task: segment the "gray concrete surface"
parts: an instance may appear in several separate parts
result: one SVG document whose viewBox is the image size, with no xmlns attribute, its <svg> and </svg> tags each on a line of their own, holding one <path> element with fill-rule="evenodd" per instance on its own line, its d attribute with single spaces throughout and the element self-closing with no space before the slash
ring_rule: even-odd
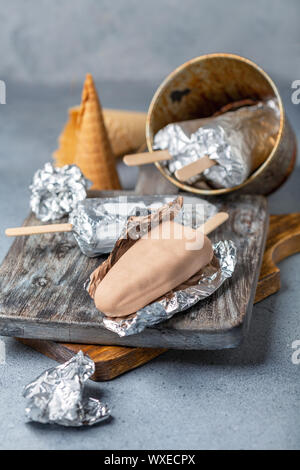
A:
<svg viewBox="0 0 300 470">
<path fill-rule="evenodd" d="M 299 136 L 300 105 L 291 105 L 291 82 L 300 77 L 299 62 L 299 2 L 270 0 L 247 2 L 231 0 L 227 2 L 189 0 L 185 2 L 165 0 L 113 2 L 92 0 L 22 2 L 17 0 L 5 4 L 0 0 L 0 46 L 1 56 L 0 79 L 5 79 L 7 87 L 7 105 L 0 105 L 0 260 L 4 257 L 11 243 L 4 235 L 4 227 L 20 225 L 28 211 L 28 187 L 34 171 L 49 161 L 62 125 L 66 119 L 66 108 L 79 102 L 81 82 L 87 71 L 94 72 L 103 106 L 146 110 L 153 93 L 163 76 L 185 60 L 202 53 L 220 50 L 244 54 L 264 66 L 276 81 L 282 94 L 291 121 Z M 214 449 L 261 448 L 300 449 L 299 377 L 300 365 L 292 364 L 293 342 L 300 339 L 299 279 L 300 257 L 296 255 L 280 263 L 282 282 L 281 292 L 254 306 L 250 333 L 239 349 L 215 352 L 198 352 L 170 351 L 144 366 L 108 383 L 90 384 L 93 393 L 109 403 L 114 416 L 111 422 L 90 429 L 68 429 L 25 423 L 22 387 L 55 362 L 8 338 L 0 337 L 0 449 L 184 449 L 203 448 Z M 269 198 L 270 213 L 285 213 L 300 210 L 300 166 L 283 187 Z M 134 187 L 136 172 L 120 168 L 124 187 Z M 157 13 L 157 5 L 164 8 Z"/>
<path fill-rule="evenodd" d="M 282 287 L 280 292 L 255 306 L 250 333 L 244 344 L 236 350 L 215 352 L 192 352 L 170 351 L 148 364 L 109 383 L 91 384 L 93 392 L 111 405 L 114 418 L 111 422 L 91 429 L 66 429 L 25 423 L 22 387 L 54 363 L 50 360 L 9 338 L 1 338 L 6 347 L 6 362 L 0 365 L 0 448 L 19 449 L 127 449 L 138 448 L 142 449 L 243 448 L 251 449 L 264 448 L 300 448 L 299 407 L 300 403 L 299 382 L 300 365 L 292 364 L 292 343 L 300 339 L 299 312 L 299 254 L 281 263 Z M 69 94 L 67 90 L 20 87 L 11 89 L 8 105 L 0 105 L 0 206 L 1 228 L 0 258 L 3 258 L 11 242 L 3 233 L 5 227 L 19 225 L 28 211 L 28 186 L 34 171 L 48 161 L 55 147 L 56 137 L 65 118 L 66 107 L 77 102 L 76 92 Z M 145 109 L 152 93 L 152 86 L 126 84 L 120 90 L 118 84 L 98 83 L 105 105 Z M 271 213 L 299 211 L 300 190 L 299 186 L 300 168 L 298 167 L 289 181 L 269 199 Z M 299 122 L 299 107 L 290 104 L 288 87 L 282 85 L 282 91 L 295 128 Z M 125 174 L 121 169 L 123 181 L 127 187 L 133 187 L 136 174 Z"/>
<path fill-rule="evenodd" d="M 298 0 L 256 0 L 252 1 L 230 0 L 150 0 L 71 0 L 13 0 L 9 2 L 0 0 L 0 38 L 1 64 L 0 73 L 2 79 L 14 78 L 19 81 L 26 81 L 30 83 L 61 84 L 82 81 L 82 73 L 89 71 L 97 78 L 114 79 L 160 80 L 177 66 L 193 57 L 210 52 L 233 52 L 250 57 L 266 68 L 269 73 L 292 80 L 298 78 L 300 70 L 299 25 L 300 4 Z"/>
</svg>

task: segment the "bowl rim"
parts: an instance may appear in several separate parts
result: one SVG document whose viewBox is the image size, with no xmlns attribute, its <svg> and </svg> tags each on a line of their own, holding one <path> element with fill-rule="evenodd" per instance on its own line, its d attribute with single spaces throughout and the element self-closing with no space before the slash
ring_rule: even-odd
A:
<svg viewBox="0 0 300 470">
<path fill-rule="evenodd" d="M 146 139 L 148 150 L 149 152 L 153 151 L 150 123 L 153 111 L 157 101 L 167 85 L 179 74 L 185 69 L 196 63 L 209 59 L 218 57 L 232 60 L 241 61 L 252 67 L 264 77 L 271 87 L 278 101 L 280 116 L 279 128 L 275 143 L 273 148 L 267 159 L 242 183 L 231 188 L 209 189 L 205 189 L 197 188 L 193 186 L 179 181 L 175 178 L 167 173 L 159 161 L 154 163 L 163 176 L 176 186 L 185 191 L 203 195 L 210 196 L 230 193 L 245 187 L 255 180 L 269 165 L 276 153 L 282 138 L 284 128 L 285 116 L 285 112 L 281 97 L 275 84 L 268 74 L 263 69 L 250 59 L 231 53 L 212 53 L 210 54 L 205 54 L 194 58 L 186 62 L 178 67 L 165 78 L 156 91 L 152 99 L 147 113 L 146 126 Z"/>
</svg>

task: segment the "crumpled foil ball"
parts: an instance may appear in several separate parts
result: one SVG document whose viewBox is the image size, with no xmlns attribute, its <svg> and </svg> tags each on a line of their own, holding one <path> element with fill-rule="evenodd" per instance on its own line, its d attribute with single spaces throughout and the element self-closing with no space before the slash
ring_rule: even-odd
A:
<svg viewBox="0 0 300 470">
<path fill-rule="evenodd" d="M 87 425 L 91 426 L 104 420 L 110 416 L 110 411 L 107 406 L 96 399 L 92 398 L 84 398 L 83 394 L 85 382 L 92 376 L 95 371 L 95 365 L 93 361 L 80 350 L 77 355 L 65 363 L 46 371 L 25 387 L 23 395 L 27 400 L 26 415 L 29 420 L 43 423 L 54 424 L 77 427 Z"/>
<path fill-rule="evenodd" d="M 71 212 L 75 208 L 77 203 L 83 200 L 87 197 L 87 190 L 92 184 L 83 175 L 79 168 L 75 165 L 66 165 L 62 167 L 55 167 L 50 163 L 46 163 L 43 169 L 37 170 L 33 177 L 33 181 L 29 189 L 31 190 L 30 205 L 32 210 L 38 219 L 44 222 L 60 219 Z"/>
</svg>

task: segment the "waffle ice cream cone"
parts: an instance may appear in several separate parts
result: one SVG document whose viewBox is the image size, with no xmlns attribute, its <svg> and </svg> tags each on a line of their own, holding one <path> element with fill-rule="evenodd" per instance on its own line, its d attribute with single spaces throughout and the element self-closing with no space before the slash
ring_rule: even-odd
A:
<svg viewBox="0 0 300 470">
<path fill-rule="evenodd" d="M 104 109 L 104 121 L 115 156 L 120 157 L 128 153 L 132 153 L 138 149 L 144 144 L 146 143 L 145 130 L 147 114 L 142 112 L 108 109 Z"/>
<path fill-rule="evenodd" d="M 133 153 L 142 147 L 146 143 L 145 132 L 145 127 L 147 114 L 142 112 L 129 111 L 125 110 L 119 110 L 104 108 L 103 113 L 104 121 L 113 152 L 116 157 L 122 157 L 123 155 Z M 77 141 L 77 119 L 80 109 L 80 105 L 69 109 L 69 119 L 64 128 L 59 138 L 59 148 L 53 154 L 54 159 L 57 166 L 61 166 L 74 163 Z"/>
<path fill-rule="evenodd" d="M 101 107 L 91 74 L 87 74 L 82 95 L 82 101 L 77 119 L 77 139 L 76 152 L 74 162 L 81 170 L 86 177 L 93 182 L 92 189 L 106 190 L 113 189 L 121 189 L 112 149 L 105 126 Z"/>
<path fill-rule="evenodd" d="M 59 138 L 59 148 L 53 153 L 53 157 L 57 166 L 61 167 L 62 166 L 72 164 L 74 163 L 75 156 L 77 144 L 77 120 L 79 109 L 79 107 L 76 107 L 69 109 L 69 119 L 64 128 Z"/>
</svg>

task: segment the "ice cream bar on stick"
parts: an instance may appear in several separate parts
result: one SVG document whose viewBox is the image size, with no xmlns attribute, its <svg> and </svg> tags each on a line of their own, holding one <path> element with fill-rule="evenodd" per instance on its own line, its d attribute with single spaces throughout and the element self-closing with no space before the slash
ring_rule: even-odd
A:
<svg viewBox="0 0 300 470">
<path fill-rule="evenodd" d="M 52 224 L 36 226 L 25 226 L 13 228 L 9 228 L 5 230 L 6 236 L 11 237 L 41 234 L 53 233 L 70 232 L 73 230 L 73 225 L 70 223 L 63 223 L 61 224 Z M 208 234 L 208 224 L 212 225 L 212 222 L 217 222 L 217 226 L 224 222 L 221 222 L 224 213 L 219 213 L 214 217 L 213 217 L 203 225 L 207 227 L 203 229 L 204 233 Z M 200 226 L 198 230 L 202 230 Z M 210 231 L 214 230 L 214 228 L 211 230 Z"/>
<path fill-rule="evenodd" d="M 225 107 L 215 115 L 209 117 L 186 121 L 171 123 L 161 129 L 154 135 L 153 150 L 168 150 L 172 156 L 170 160 L 161 163 L 169 173 L 173 174 L 181 181 L 187 181 L 191 184 L 196 184 L 203 173 L 202 182 L 204 181 L 214 188 L 230 188 L 243 183 L 268 157 L 274 147 L 279 130 L 280 116 L 278 101 L 274 99 L 269 99 L 249 106 L 249 102 L 240 102 L 238 109 L 233 102 L 231 107 Z M 216 164 L 208 165 L 209 159 Z"/>
<path fill-rule="evenodd" d="M 124 156 L 123 161 L 127 166 L 138 166 L 157 162 L 162 161 L 170 160 L 172 157 L 168 151 L 169 150 L 160 150 L 162 151 L 148 152 L 138 153 Z"/>
<path fill-rule="evenodd" d="M 158 209 L 168 203 L 174 200 L 174 196 L 146 196 L 128 195 L 128 196 L 108 198 L 88 198 L 79 203 L 75 209 L 69 214 L 69 223 L 56 223 L 45 225 L 31 226 L 25 226 L 6 229 L 5 234 L 10 237 L 34 235 L 39 235 L 64 232 L 72 232 L 79 247 L 83 254 L 90 257 L 98 256 L 104 253 L 109 253 L 112 249 L 123 229 L 129 216 L 137 214 L 147 214 Z M 202 202 L 205 218 L 214 210 L 214 206 L 203 200 Z M 186 198 L 187 202 L 187 210 L 191 203 L 190 198 Z M 199 199 L 193 203 L 199 203 Z"/>
<path fill-rule="evenodd" d="M 96 288 L 94 298 L 96 307 L 108 317 L 126 317 L 136 312 L 186 281 L 206 266 L 213 259 L 213 250 L 211 242 L 206 236 L 228 219 L 228 213 L 218 213 L 206 222 L 196 230 L 173 221 L 164 221 L 145 234 L 126 251 L 111 268 Z"/>
<path fill-rule="evenodd" d="M 88 251 L 87 246 L 89 244 L 95 248 L 94 256 L 96 256 L 101 252 L 95 247 L 97 238 L 107 239 L 110 235 L 110 242 L 113 246 L 127 218 L 136 209 L 137 211 L 150 210 L 155 210 L 164 204 L 174 199 L 172 196 L 146 196 L 142 197 L 136 196 L 128 196 L 121 198 L 89 198 L 81 202 L 73 211 L 70 215 L 70 223 L 59 223 L 39 225 L 31 225 L 5 229 L 5 236 L 12 237 L 47 234 L 51 233 L 74 232 L 77 241 L 83 252 Z M 111 251 L 110 249 L 102 251 L 103 252 Z M 87 256 L 93 256 L 91 253 Z M 113 243 L 111 241 L 114 237 Z"/>
<path fill-rule="evenodd" d="M 68 223 L 54 223 L 50 225 L 28 226 L 6 229 L 6 235 L 11 237 L 16 236 L 62 232 L 72 232 L 79 247 L 83 254 L 89 257 L 94 257 L 102 254 L 111 252 L 125 225 L 130 215 L 146 215 L 153 213 L 174 200 L 174 196 L 162 195 L 151 195 L 145 196 L 129 195 L 127 196 L 100 198 L 88 198 L 78 203 L 76 208 L 70 214 Z M 190 196 L 185 196 L 182 214 L 182 220 L 197 227 L 201 224 L 217 211 L 215 206 L 204 200 Z M 199 203 L 200 209 L 196 210 Z"/>
</svg>

